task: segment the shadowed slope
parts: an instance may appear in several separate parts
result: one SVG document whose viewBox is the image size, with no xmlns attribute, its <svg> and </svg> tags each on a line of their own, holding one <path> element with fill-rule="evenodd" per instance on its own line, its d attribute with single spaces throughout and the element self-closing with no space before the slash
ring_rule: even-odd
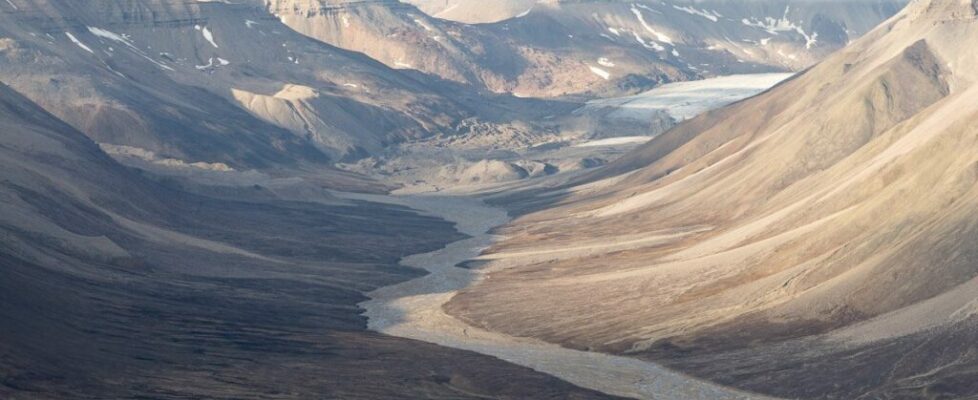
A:
<svg viewBox="0 0 978 400">
<path fill-rule="evenodd" d="M 418 276 L 421 272 L 395 265 L 407 252 L 431 250 L 460 237 L 447 223 L 393 206 L 362 202 L 328 205 L 279 201 L 259 188 L 239 191 L 231 201 L 174 190 L 115 163 L 84 135 L 0 84 L 0 294 L 0 397 L 7 399 L 203 398 L 212 399 L 296 399 L 319 398 L 370 399 L 435 398 L 603 398 L 552 378 L 487 357 L 367 332 L 356 305 L 368 290 Z"/>
</svg>

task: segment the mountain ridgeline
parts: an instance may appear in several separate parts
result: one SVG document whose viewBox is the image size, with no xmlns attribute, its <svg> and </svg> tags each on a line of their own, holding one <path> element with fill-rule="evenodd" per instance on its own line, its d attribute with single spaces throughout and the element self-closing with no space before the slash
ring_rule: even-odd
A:
<svg viewBox="0 0 978 400">
<path fill-rule="evenodd" d="M 0 4 L 0 79 L 92 138 L 117 157 L 142 166 L 175 167 L 197 172 L 286 168 L 313 169 L 382 152 L 400 142 L 455 132 L 460 120 L 475 119 L 506 123 L 501 116 L 516 99 L 501 99 L 460 89 L 436 79 L 396 71 L 363 55 L 343 50 L 301 35 L 279 21 L 261 2 L 204 2 L 157 0 L 122 1 L 12 0 Z M 540 102 L 525 99 L 517 109 L 549 111 L 550 106 L 526 107 Z"/>
<path fill-rule="evenodd" d="M 688 2 L 684 1 L 492 1 L 407 1 L 422 9 L 394 0 L 349 1 L 333 0 L 266 0 L 270 10 L 289 26 L 309 36 L 343 48 L 362 52 L 394 68 L 412 69 L 493 91 L 540 97 L 626 94 L 647 89 L 668 82 L 739 73 L 802 70 L 899 11 L 905 0 L 892 0 L 817 2 L 787 0 L 748 2 L 723 0 Z M 444 19 L 453 13 L 490 16 L 505 10 L 514 11 L 473 25 Z"/>
</svg>

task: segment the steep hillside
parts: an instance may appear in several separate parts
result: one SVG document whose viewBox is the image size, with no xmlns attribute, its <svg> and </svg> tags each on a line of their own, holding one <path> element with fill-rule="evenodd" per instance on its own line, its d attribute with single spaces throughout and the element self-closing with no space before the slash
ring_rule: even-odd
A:
<svg viewBox="0 0 978 400">
<path fill-rule="evenodd" d="M 524 194 L 519 205 L 557 203 L 557 208 L 527 215 L 501 232 L 510 236 L 486 255 L 491 274 L 448 305 L 449 311 L 474 324 L 518 336 L 534 336 L 571 346 L 655 359 L 685 371 L 738 387 L 793 398 L 974 398 L 978 396 L 974 291 L 976 281 L 974 208 L 978 202 L 974 120 L 978 114 L 978 52 L 969 44 L 978 39 L 978 3 L 971 1 L 919 0 L 858 42 L 805 73 L 761 95 L 684 123 L 617 161 L 557 192 Z"/>
<path fill-rule="evenodd" d="M 291 27 L 314 38 L 348 49 L 362 52 L 395 68 L 416 70 L 498 92 L 508 92 L 523 96 L 601 95 L 631 93 L 667 82 L 738 73 L 798 70 L 808 66 L 862 34 L 897 11 L 904 0 L 850 1 L 816 4 L 800 1 L 733 2 L 724 0 L 702 3 L 643 1 L 633 3 L 606 1 L 574 1 L 516 5 L 506 2 L 460 1 L 434 8 L 429 4 L 419 4 L 434 12 L 469 10 L 481 14 L 520 7 L 520 12 L 493 24 L 470 25 L 431 17 L 410 5 L 393 0 L 350 1 L 336 0 L 266 0 L 270 9 Z"/>
<path fill-rule="evenodd" d="M 628 65 L 628 59 L 622 60 L 616 48 L 626 49 L 635 48 L 653 52 L 661 59 L 702 75 L 725 75 L 763 70 L 801 70 L 813 64 L 867 32 L 902 8 L 907 0 L 835 1 L 777 0 L 769 1 L 708 0 L 704 1 L 660 0 L 629 2 L 602 0 L 559 0 L 540 2 L 521 17 L 488 26 L 507 32 L 534 47 L 562 40 L 568 47 L 590 42 L 605 49 L 603 56 L 615 64 L 609 71 L 615 73 L 618 64 Z M 540 35 L 547 31 L 561 34 Z"/>
<path fill-rule="evenodd" d="M 292 28 L 313 38 L 347 49 L 362 52 L 394 68 L 416 70 L 452 81 L 499 93 L 513 93 L 519 96 L 549 97 L 610 91 L 619 92 L 651 87 L 661 82 L 692 79 L 695 74 L 644 49 L 623 49 L 637 64 L 621 69 L 636 74 L 629 79 L 612 79 L 599 71 L 594 54 L 603 54 L 591 43 L 572 43 L 562 28 L 548 27 L 535 33 L 549 39 L 557 38 L 558 42 L 542 46 L 527 44 L 528 38 L 485 26 L 468 25 L 430 17 L 413 6 L 392 0 L 349 1 L 336 0 L 266 0 L 270 9 Z"/>
<path fill-rule="evenodd" d="M 464 119 L 480 117 L 491 119 L 499 114 L 489 99 L 470 100 L 475 95 L 395 71 L 360 54 L 345 51 L 300 35 L 278 21 L 259 1 L 233 2 L 195 2 L 164 0 L 100 0 L 81 3 L 64 0 L 13 0 L 0 4 L 0 78 L 89 136 L 111 153 L 163 165 L 221 171 L 323 164 L 332 161 L 359 158 L 382 151 L 394 143 L 453 132 L 455 124 Z"/>
<path fill-rule="evenodd" d="M 458 236 L 447 223 L 390 206 L 363 202 L 300 203 L 277 200 L 260 187 L 235 192 L 233 201 L 178 191 L 118 165 L 82 134 L 8 88 L 0 84 L 0 275 L 0 396 L 5 399 L 206 398 L 266 399 L 347 398 L 531 398 L 603 398 L 552 378 L 490 358 L 367 332 L 357 306 L 366 291 L 420 275 L 418 271 L 395 265 L 406 249 L 434 249 Z"/>
<path fill-rule="evenodd" d="M 626 2 L 602 0 L 544 1 L 496 1 L 489 3 L 465 0 L 408 0 L 433 15 L 458 21 L 490 23 L 478 26 L 481 30 L 520 49 L 530 49 L 535 54 L 556 54 L 562 62 L 561 70 L 573 70 L 572 60 L 586 65 L 594 75 L 612 82 L 603 88 L 615 87 L 618 93 L 675 77 L 656 75 L 656 70 L 643 68 L 652 60 L 670 65 L 688 76 L 697 77 L 753 72 L 794 71 L 804 69 L 847 44 L 895 13 L 905 4 L 906 0 L 812 2 L 803 0 L 745 1 L 720 0 L 692 1 L 683 0 Z M 535 93 L 521 87 L 518 92 Z"/>
</svg>

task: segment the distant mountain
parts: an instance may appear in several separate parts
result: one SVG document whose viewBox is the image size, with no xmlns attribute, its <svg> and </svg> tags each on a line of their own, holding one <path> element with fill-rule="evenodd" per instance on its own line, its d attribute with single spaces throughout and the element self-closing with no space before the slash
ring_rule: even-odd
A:
<svg viewBox="0 0 978 400">
<path fill-rule="evenodd" d="M 413 4 L 431 16 L 438 18 L 472 24 L 491 23 L 513 18 L 531 9 L 538 4 L 540 0 L 502 0 L 487 2 L 479 2 L 463 0 L 406 0 L 402 2 Z"/>
<path fill-rule="evenodd" d="M 489 277 L 455 298 L 448 309 L 473 324 L 514 335 L 543 338 L 568 346 L 649 358 L 714 381 L 785 398 L 842 399 L 883 398 L 976 398 L 978 365 L 975 255 L 978 154 L 972 150 L 978 138 L 978 68 L 978 1 L 919 0 L 863 38 L 804 73 L 760 95 L 688 121 L 569 186 L 510 197 L 514 208 L 557 206 L 529 214 L 499 233 L 508 237 L 487 254 Z"/>
<path fill-rule="evenodd" d="M 717 0 L 696 1 L 668 0 L 611 1 L 607 0 L 523 1 L 418 0 L 409 2 L 438 17 L 456 21 L 487 23 L 464 29 L 452 23 L 425 20 L 424 25 L 440 33 L 428 34 L 410 25 L 411 34 L 395 41 L 426 44 L 410 46 L 416 50 L 392 58 L 378 52 L 378 42 L 362 43 L 347 38 L 343 30 L 328 34 L 318 33 L 314 36 L 343 47 L 365 52 L 388 64 L 403 62 L 423 71 L 454 79 L 443 68 L 444 58 L 434 63 L 432 53 L 449 46 L 478 49 L 505 44 L 509 50 L 492 56 L 492 60 L 525 60 L 500 71 L 504 82 L 486 82 L 490 88 L 532 95 L 554 95 L 591 92 L 625 92 L 667 81 L 739 73 L 802 70 L 849 43 L 901 9 L 906 0 L 861 0 L 823 1 L 791 0 L 755 1 Z M 394 29 L 382 21 L 370 21 L 374 30 Z M 432 36 L 441 37 L 438 41 L 424 39 Z"/>
<path fill-rule="evenodd" d="M 520 35 L 511 35 L 500 27 L 474 26 L 432 18 L 412 6 L 392 0 L 378 0 L 350 2 L 314 0 L 270 0 L 270 9 L 287 25 L 313 38 L 350 50 L 362 52 L 394 68 L 420 71 L 442 78 L 498 93 L 513 93 L 519 96 L 551 97 L 613 90 L 617 92 L 647 88 L 664 82 L 694 78 L 689 72 L 645 49 L 627 49 L 629 59 L 636 61 L 636 65 L 621 67 L 622 75 L 613 77 L 603 72 L 594 54 L 603 54 L 594 48 L 594 43 L 572 41 L 563 29 L 545 27 L 536 34 L 552 42 L 541 46 Z M 625 72 L 632 75 L 626 79 Z"/>
<path fill-rule="evenodd" d="M 260 2 L 196 2 L 153 0 L 123 1 L 14 0 L 0 3 L 0 78 L 89 136 L 113 154 L 160 166 L 220 171 L 315 166 L 376 154 L 397 142 L 451 132 L 460 120 L 477 117 L 492 118 L 500 112 L 491 111 L 501 102 L 472 100 L 477 94 L 455 90 L 453 86 L 396 71 L 360 54 L 338 49 L 294 32 L 269 13 Z"/>
<path fill-rule="evenodd" d="M 135 165 L 194 173 L 260 170 L 276 168 L 319 169 L 338 161 L 352 161 L 383 153 L 396 143 L 462 132 L 474 121 L 507 131 L 514 120 L 535 120 L 574 106 L 521 101 L 490 92 L 514 93 L 525 97 L 632 92 L 671 81 L 692 79 L 706 74 L 784 69 L 757 62 L 738 63 L 728 54 L 714 71 L 695 66 L 693 51 L 680 62 L 669 54 L 614 35 L 605 28 L 622 25 L 655 47 L 631 6 L 607 4 L 612 20 L 581 23 L 585 5 L 536 9 L 525 17 L 497 24 L 472 26 L 428 17 L 412 6 L 392 1 L 351 2 L 299 0 L 225 2 L 121 1 L 13 0 L 0 3 L 1 79 L 71 125 L 86 133 L 116 158 Z M 796 39 L 797 33 L 765 31 L 742 25 L 759 36 Z M 888 10 L 881 6 L 853 17 L 865 21 L 881 18 Z M 329 46 L 325 41 L 381 59 L 388 67 L 360 54 Z M 635 6 L 648 24 L 656 13 Z M 675 49 L 683 54 L 686 39 L 677 39 Z M 695 16 L 675 9 L 675 18 L 691 18 Z M 433 75 L 417 74 L 415 68 Z"/>
</svg>

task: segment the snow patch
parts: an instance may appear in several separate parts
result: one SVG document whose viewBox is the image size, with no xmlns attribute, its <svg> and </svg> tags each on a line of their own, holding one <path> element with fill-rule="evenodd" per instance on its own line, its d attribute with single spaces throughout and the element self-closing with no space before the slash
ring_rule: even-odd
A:
<svg viewBox="0 0 978 400">
<path fill-rule="evenodd" d="M 208 64 L 204 65 L 196 65 L 195 68 L 202 71 L 207 70 L 215 69 L 219 67 L 230 65 L 230 61 L 219 57 L 213 58 L 214 57 L 208 59 Z M 218 62 L 215 64 L 215 60 Z"/>
<path fill-rule="evenodd" d="M 215 42 L 214 37 L 212 33 L 207 27 L 203 27 L 201 30 L 203 36 L 213 47 L 218 48 L 219 48 L 218 44 Z"/>
<path fill-rule="evenodd" d="M 597 75 L 605 80 L 609 80 L 611 76 L 611 74 L 607 71 L 597 67 L 592 66 L 588 66 L 591 71 L 591 72 Z"/>
<path fill-rule="evenodd" d="M 573 146 L 579 148 L 598 147 L 633 144 L 641 144 L 649 141 L 653 138 L 649 136 L 626 136 L 624 137 L 618 137 L 601 139 L 589 141 L 577 144 Z"/>
<path fill-rule="evenodd" d="M 650 7 L 646 5 L 642 4 L 633 4 L 633 7 L 636 7 L 641 8 L 654 13 L 657 14 L 661 14 L 663 13 Z"/>
<path fill-rule="evenodd" d="M 632 32 L 635 38 L 642 46 L 652 50 L 661 51 L 665 51 L 665 48 L 657 43 L 654 42 L 648 43 L 637 33 Z"/>
<path fill-rule="evenodd" d="M 745 18 L 741 21 L 744 25 L 764 30 L 773 35 L 786 32 L 794 32 L 802 36 L 806 41 L 806 48 L 809 49 L 817 43 L 818 32 L 815 32 L 810 35 L 800 26 L 791 21 L 788 17 L 790 10 L 790 6 L 786 6 L 783 16 L 778 19 L 770 17 L 766 17 L 762 20 L 754 18 L 749 19 Z"/>
<path fill-rule="evenodd" d="M 427 31 L 430 32 L 434 31 L 434 29 L 428 25 L 423 21 L 417 18 L 416 17 L 413 21 Z"/>
<path fill-rule="evenodd" d="M 787 54 L 782 51 L 781 49 L 777 50 L 777 54 L 782 57 L 785 58 L 792 60 L 797 60 L 798 56 L 797 55 L 793 53 L 791 54 Z"/>
<path fill-rule="evenodd" d="M 634 4 L 631 8 L 631 10 L 636 16 L 639 21 L 643 27 L 655 37 L 657 41 L 665 43 L 672 45 L 673 43 L 672 39 L 668 36 L 656 30 L 648 24 L 644 17 L 643 13 Z M 644 7 L 642 8 L 648 9 L 648 7 Z"/>
<path fill-rule="evenodd" d="M 133 49 L 138 49 L 132 43 L 128 36 L 119 34 L 103 29 L 97 27 L 93 27 L 89 26 L 87 28 L 89 32 L 98 37 L 109 40 L 124 44 L 129 47 Z"/>
<path fill-rule="evenodd" d="M 709 10 L 703 10 L 697 9 L 691 6 L 683 6 L 673 5 L 674 8 L 692 15 L 700 16 L 714 22 L 718 22 L 720 17 L 723 16 L 715 11 Z"/>
<path fill-rule="evenodd" d="M 66 36 L 75 44 L 79 47 L 88 52 L 94 54 L 93 50 L 78 39 L 71 33 L 69 32 L 65 32 Z"/>
<path fill-rule="evenodd" d="M 206 70 L 210 69 L 214 67 L 213 58 L 209 58 L 209 60 L 208 64 L 204 65 L 197 65 L 194 67 L 198 70 Z"/>
<path fill-rule="evenodd" d="M 123 44 L 129 48 L 138 55 L 165 70 L 173 71 L 174 69 L 150 57 L 133 44 L 129 36 L 124 34 L 118 34 L 101 28 L 89 26 L 87 28 L 89 32 L 97 37 Z M 116 51 L 112 46 L 108 47 L 109 51 Z"/>
</svg>

